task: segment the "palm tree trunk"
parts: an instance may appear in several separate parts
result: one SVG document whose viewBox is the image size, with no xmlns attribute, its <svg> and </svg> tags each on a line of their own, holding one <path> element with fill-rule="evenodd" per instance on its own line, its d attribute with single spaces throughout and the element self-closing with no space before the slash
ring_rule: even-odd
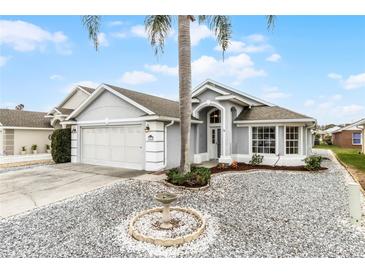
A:
<svg viewBox="0 0 365 274">
<path fill-rule="evenodd" d="M 190 143 L 191 115 L 192 111 L 191 98 L 191 53 L 190 30 L 190 20 L 188 16 L 184 15 L 178 15 L 178 44 L 179 66 L 179 97 L 180 105 L 179 103 L 180 119 L 181 146 L 180 171 L 184 174 L 190 171 L 190 159 L 189 155 Z"/>
</svg>

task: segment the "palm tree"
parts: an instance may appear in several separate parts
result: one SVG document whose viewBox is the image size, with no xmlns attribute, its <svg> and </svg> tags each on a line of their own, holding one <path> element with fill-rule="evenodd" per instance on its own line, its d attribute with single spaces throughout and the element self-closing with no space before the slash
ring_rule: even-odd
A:
<svg viewBox="0 0 365 274">
<path fill-rule="evenodd" d="M 181 143 L 180 173 L 187 174 L 190 170 L 190 159 L 189 155 L 190 141 L 191 115 L 192 111 L 191 96 L 191 52 L 190 29 L 190 23 L 196 20 L 196 16 L 188 15 L 178 15 L 178 60 L 179 82 L 179 107 L 180 121 Z M 172 16 L 164 15 L 154 15 L 145 17 L 145 27 L 151 44 L 155 50 L 155 54 L 163 53 L 165 40 L 172 28 Z M 222 49 L 224 59 L 224 53 L 228 48 L 232 30 L 231 24 L 229 16 L 207 16 L 201 15 L 197 17 L 200 24 L 206 22 L 215 35 L 218 43 Z M 93 42 L 97 51 L 98 47 L 98 35 L 100 23 L 100 16 L 83 16 L 83 24 L 88 29 L 89 37 Z M 267 28 L 273 28 L 275 16 L 267 16 Z"/>
</svg>

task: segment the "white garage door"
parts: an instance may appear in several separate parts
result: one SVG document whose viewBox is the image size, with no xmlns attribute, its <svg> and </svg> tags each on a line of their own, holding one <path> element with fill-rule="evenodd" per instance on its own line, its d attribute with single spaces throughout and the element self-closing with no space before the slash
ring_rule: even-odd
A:
<svg viewBox="0 0 365 274">
<path fill-rule="evenodd" d="M 129 125 L 127 126 L 104 127 L 86 128 L 82 128 L 82 143 L 81 160 L 83 163 L 135 169 L 143 169 L 144 158 L 143 149 L 144 136 L 142 133 L 142 127 L 139 125 Z"/>
</svg>

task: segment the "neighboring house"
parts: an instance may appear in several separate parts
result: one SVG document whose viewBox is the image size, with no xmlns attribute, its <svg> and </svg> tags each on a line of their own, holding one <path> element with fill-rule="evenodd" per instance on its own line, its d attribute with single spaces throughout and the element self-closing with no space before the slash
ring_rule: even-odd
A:
<svg viewBox="0 0 365 274">
<path fill-rule="evenodd" d="M 174 101 L 106 84 L 102 84 L 64 119 L 59 124 L 63 126 L 71 126 L 72 136 L 72 162 L 76 162 L 153 171 L 178 166 L 180 158 L 179 102 Z M 303 165 L 302 160 L 311 153 L 312 143 L 312 134 L 311 130 L 315 125 L 315 119 L 272 104 L 250 95 L 236 90 L 208 79 L 193 90 L 192 97 L 192 105 L 193 109 L 190 144 L 191 162 L 196 163 L 216 159 L 225 163 L 230 163 L 234 160 L 248 162 L 255 152 L 264 155 L 264 163 L 270 164 L 293 165 Z"/>
<path fill-rule="evenodd" d="M 37 149 L 39 153 L 46 153 L 46 144 L 50 144 L 50 136 L 53 131 L 53 129 L 50 124 L 50 120 L 44 117 L 46 113 L 42 112 L 39 112 L 20 110 L 0 109 L 0 155 L 19 155 L 22 148 L 24 145 L 27 149 L 27 153 L 31 153 L 31 146 L 35 143 L 38 147 Z"/>
<path fill-rule="evenodd" d="M 63 101 L 57 106 L 47 113 L 45 117 L 51 119 L 50 121 L 51 125 L 56 129 L 61 128 L 60 122 L 64 121 L 71 113 L 75 109 L 90 96 L 95 89 L 83 86 L 78 86 L 71 90 L 71 91 Z M 66 127 L 65 123 L 62 127 Z"/>
<path fill-rule="evenodd" d="M 326 130 L 322 130 L 320 129 L 315 132 L 320 135 L 320 141 L 323 142 L 326 136 L 331 136 L 332 139 L 332 136 L 333 132 L 338 130 L 342 127 L 338 126 L 333 126 L 333 127 L 325 129 Z"/>
<path fill-rule="evenodd" d="M 332 133 L 333 137 L 333 144 L 344 148 L 355 148 L 362 149 L 362 144 L 364 143 L 363 136 L 365 118 L 356 122 L 341 128 L 337 130 Z"/>
</svg>

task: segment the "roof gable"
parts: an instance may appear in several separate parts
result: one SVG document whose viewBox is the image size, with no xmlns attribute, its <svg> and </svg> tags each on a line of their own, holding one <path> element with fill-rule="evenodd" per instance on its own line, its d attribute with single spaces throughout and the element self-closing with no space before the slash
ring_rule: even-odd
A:
<svg viewBox="0 0 365 274">
<path fill-rule="evenodd" d="M 209 91 L 213 91 L 220 94 L 220 96 L 216 98 L 219 100 L 233 100 L 237 102 L 240 102 L 245 105 L 254 106 L 262 105 L 273 106 L 274 104 L 263 100 L 244 92 L 238 90 L 220 83 L 216 82 L 209 79 L 199 85 L 193 90 L 192 95 L 193 98 L 198 96 L 203 93 Z"/>
</svg>

